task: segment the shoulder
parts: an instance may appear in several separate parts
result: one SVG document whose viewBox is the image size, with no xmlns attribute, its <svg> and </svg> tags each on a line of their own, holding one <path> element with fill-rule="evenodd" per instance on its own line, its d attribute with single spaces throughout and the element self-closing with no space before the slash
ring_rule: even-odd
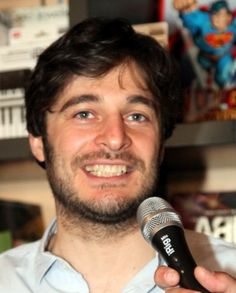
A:
<svg viewBox="0 0 236 293">
<path fill-rule="evenodd" d="M 14 263 L 21 262 L 27 255 L 27 259 L 30 255 L 32 256 L 39 247 L 40 240 L 35 242 L 29 243 L 21 245 L 15 248 L 8 250 L 5 252 L 0 254 L 0 263 L 5 262 L 11 264 L 9 263 Z"/>
<path fill-rule="evenodd" d="M 201 29 L 202 27 L 202 23 L 206 24 L 208 27 L 210 24 L 210 18 L 208 13 L 198 10 L 194 10 L 194 11 L 186 13 L 181 14 L 180 16 L 183 22 L 184 26 L 185 26 L 189 29 Z"/>
<path fill-rule="evenodd" d="M 21 276 L 22 271 L 29 271 L 32 267 L 32 263 L 34 263 L 39 246 L 39 241 L 36 242 L 22 245 L 16 248 L 11 249 L 5 252 L 0 254 L 0 266 L 1 270 L 0 279 L 0 292 L 5 292 L 4 290 L 8 290 L 7 292 L 11 292 L 11 286 L 14 286 L 13 289 L 18 287 L 21 288 L 23 283 Z"/>
<path fill-rule="evenodd" d="M 186 230 L 185 233 L 187 242 L 195 260 L 196 260 L 197 264 L 202 265 L 214 271 L 218 270 L 225 271 L 232 274 L 236 275 L 236 270 L 234 262 L 231 260 L 235 259 L 236 251 L 236 247 L 234 244 L 227 242 L 222 239 L 218 238 L 214 238 L 201 233 L 193 232 L 195 231 Z"/>
<path fill-rule="evenodd" d="M 184 18 L 188 18 L 194 16 L 195 16 L 202 19 L 207 20 L 211 19 L 210 18 L 210 16 L 208 12 L 203 11 L 199 9 L 197 9 L 190 12 L 182 13 L 179 15 Z"/>
<path fill-rule="evenodd" d="M 234 17 L 231 23 L 231 25 L 235 30 L 236 28 L 236 17 Z"/>
</svg>

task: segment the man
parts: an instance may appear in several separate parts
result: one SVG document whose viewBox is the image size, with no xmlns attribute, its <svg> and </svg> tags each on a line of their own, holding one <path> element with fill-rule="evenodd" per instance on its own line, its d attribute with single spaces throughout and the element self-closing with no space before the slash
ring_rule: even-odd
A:
<svg viewBox="0 0 236 293">
<path fill-rule="evenodd" d="M 45 168 L 55 200 L 56 208 L 56 220 L 49 227 L 40 241 L 8 251 L 0 257 L 1 272 L 0 277 L 0 292 L 81 292 L 113 292 L 164 292 L 154 281 L 154 274 L 157 267 L 164 263 L 162 257 L 153 250 L 142 237 L 136 219 L 136 212 L 139 205 L 146 198 L 155 195 L 159 170 L 165 140 L 171 135 L 181 103 L 178 78 L 169 54 L 152 38 L 135 32 L 125 20 L 89 19 L 77 25 L 42 53 L 32 76 L 26 96 L 27 124 L 32 152 L 39 164 Z M 187 238 L 195 256 L 201 265 L 234 273 L 235 269 L 232 260 L 236 250 L 234 246 L 190 232 Z"/>
<path fill-rule="evenodd" d="M 214 1 L 208 11 L 202 11 L 198 9 L 197 2 L 194 0 L 173 0 L 174 8 L 178 10 L 184 26 L 188 29 L 192 36 L 194 42 L 199 49 L 198 60 L 199 64 L 207 71 L 214 71 L 215 82 L 221 87 L 234 83 L 233 64 L 234 59 L 232 53 L 236 38 L 236 20 L 234 19 L 226 1 L 222 0 Z"/>
</svg>

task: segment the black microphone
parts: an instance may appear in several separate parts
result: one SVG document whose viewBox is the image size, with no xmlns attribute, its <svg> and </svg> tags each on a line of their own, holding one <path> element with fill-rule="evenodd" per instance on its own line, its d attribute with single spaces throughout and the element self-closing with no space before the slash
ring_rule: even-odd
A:
<svg viewBox="0 0 236 293">
<path fill-rule="evenodd" d="M 196 264 L 192 256 L 185 239 L 183 225 L 180 217 L 167 201 L 158 197 L 150 197 L 141 203 L 137 211 L 137 219 L 144 237 L 162 256 L 166 262 L 168 266 L 179 272 L 180 276 L 180 286 L 187 289 L 197 290 L 203 293 L 211 293 L 201 285 L 196 279 L 194 275 L 194 271 Z"/>
</svg>

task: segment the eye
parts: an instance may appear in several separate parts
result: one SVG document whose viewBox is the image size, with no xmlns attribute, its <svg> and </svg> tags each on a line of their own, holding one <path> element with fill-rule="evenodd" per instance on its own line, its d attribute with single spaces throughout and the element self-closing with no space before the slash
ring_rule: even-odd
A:
<svg viewBox="0 0 236 293">
<path fill-rule="evenodd" d="M 91 112 L 87 111 L 81 111 L 79 112 L 74 115 L 74 117 L 82 120 L 85 119 L 90 119 L 94 118 L 94 116 Z"/>
<path fill-rule="evenodd" d="M 128 120 L 131 121 L 135 121 L 140 122 L 147 121 L 147 117 L 142 114 L 138 113 L 135 113 L 131 114 L 129 117 L 128 115 Z"/>
</svg>

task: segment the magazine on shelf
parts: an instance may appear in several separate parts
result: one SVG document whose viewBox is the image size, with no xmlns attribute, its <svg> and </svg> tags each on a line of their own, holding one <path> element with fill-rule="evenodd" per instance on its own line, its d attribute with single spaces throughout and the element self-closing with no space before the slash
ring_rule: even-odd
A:
<svg viewBox="0 0 236 293">
<path fill-rule="evenodd" d="M 236 191 L 228 192 L 222 192 L 218 191 L 216 192 L 206 192 L 184 193 L 177 193 L 172 195 L 169 200 L 175 210 L 179 213 L 182 218 L 183 224 L 186 229 L 194 230 L 198 232 L 201 232 L 214 237 L 219 237 L 229 242 L 236 243 Z"/>
</svg>

